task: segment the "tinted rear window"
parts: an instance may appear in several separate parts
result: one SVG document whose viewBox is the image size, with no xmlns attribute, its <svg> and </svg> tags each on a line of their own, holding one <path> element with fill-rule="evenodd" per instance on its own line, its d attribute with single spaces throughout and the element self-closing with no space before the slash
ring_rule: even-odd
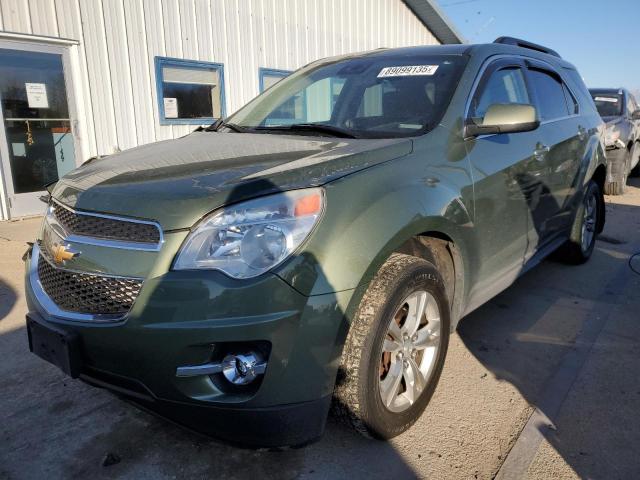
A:
<svg viewBox="0 0 640 480">
<path fill-rule="evenodd" d="M 592 97 L 598 111 L 601 116 L 617 116 L 622 115 L 623 101 L 622 95 L 616 94 L 605 94 L 592 92 Z"/>
</svg>

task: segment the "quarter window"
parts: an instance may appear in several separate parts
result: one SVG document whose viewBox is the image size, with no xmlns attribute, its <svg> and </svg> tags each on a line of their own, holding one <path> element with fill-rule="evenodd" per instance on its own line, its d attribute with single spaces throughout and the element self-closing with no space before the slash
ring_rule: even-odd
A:
<svg viewBox="0 0 640 480">
<path fill-rule="evenodd" d="M 579 112 L 579 105 L 576 99 L 567 86 L 563 82 L 563 89 L 565 94 L 565 98 L 567 103 L 569 114 L 573 115 L 577 115 Z"/>
<path fill-rule="evenodd" d="M 477 120 L 484 118 L 488 108 L 494 104 L 531 104 L 528 93 L 522 69 L 518 67 L 509 67 L 493 72 L 478 94 L 477 92 L 472 102 L 471 117 Z"/>
<path fill-rule="evenodd" d="M 563 83 L 557 76 L 542 70 L 534 69 L 529 69 L 530 76 L 537 101 L 538 109 L 538 114 L 541 121 L 546 121 L 564 117 L 571 114 L 568 108 Z"/>
<path fill-rule="evenodd" d="M 224 116 L 224 102 L 223 67 L 219 64 L 156 57 L 156 73 L 160 119 L 160 124 L 200 124 L 207 123 Z"/>
</svg>

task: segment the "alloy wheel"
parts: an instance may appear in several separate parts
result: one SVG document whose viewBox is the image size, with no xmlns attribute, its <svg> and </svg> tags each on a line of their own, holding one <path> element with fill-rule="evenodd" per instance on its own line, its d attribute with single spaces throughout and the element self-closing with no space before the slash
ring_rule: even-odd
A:
<svg viewBox="0 0 640 480">
<path fill-rule="evenodd" d="M 441 327 L 439 307 L 433 295 L 426 291 L 416 291 L 409 295 L 403 302 L 390 321 L 382 348 L 379 371 L 380 375 L 379 388 L 383 403 L 388 410 L 398 413 L 407 410 L 416 402 L 427 385 L 437 358 L 441 342 Z"/>
</svg>

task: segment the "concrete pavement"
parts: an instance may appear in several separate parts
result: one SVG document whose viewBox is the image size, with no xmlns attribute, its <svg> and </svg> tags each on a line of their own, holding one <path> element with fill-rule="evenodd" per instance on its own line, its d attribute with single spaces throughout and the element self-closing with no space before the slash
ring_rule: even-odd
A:
<svg viewBox="0 0 640 480">
<path fill-rule="evenodd" d="M 279 452 L 241 450 L 198 436 L 140 411 L 107 393 L 68 379 L 56 369 L 27 352 L 21 257 L 40 220 L 0 223 L 0 472 L 0 479 L 69 478 L 284 478 L 495 478 L 634 478 L 640 471 L 640 415 L 640 354 L 640 278 L 628 266 L 629 256 L 640 249 L 640 181 L 635 180 L 627 196 L 607 198 L 608 225 L 589 264 L 572 268 L 549 260 L 522 277 L 515 285 L 463 320 L 452 339 L 446 366 L 435 396 L 420 421 L 409 431 L 388 443 L 365 440 L 330 420 L 324 439 L 304 449 Z M 107 453 L 120 460 L 111 466 L 102 466 Z"/>
</svg>

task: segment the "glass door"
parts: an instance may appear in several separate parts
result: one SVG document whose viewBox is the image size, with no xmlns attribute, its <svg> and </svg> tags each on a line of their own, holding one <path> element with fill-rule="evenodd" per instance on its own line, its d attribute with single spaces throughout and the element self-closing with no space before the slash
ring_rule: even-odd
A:
<svg viewBox="0 0 640 480">
<path fill-rule="evenodd" d="M 48 184 L 56 181 L 76 166 L 76 144 L 71 126 L 71 118 L 66 87 L 63 51 L 56 53 L 5 48 L 0 43 L 0 93 L 2 130 L 0 128 L 0 152 L 6 189 L 8 194 L 11 218 L 42 213 L 45 207 L 39 199 Z"/>
</svg>

